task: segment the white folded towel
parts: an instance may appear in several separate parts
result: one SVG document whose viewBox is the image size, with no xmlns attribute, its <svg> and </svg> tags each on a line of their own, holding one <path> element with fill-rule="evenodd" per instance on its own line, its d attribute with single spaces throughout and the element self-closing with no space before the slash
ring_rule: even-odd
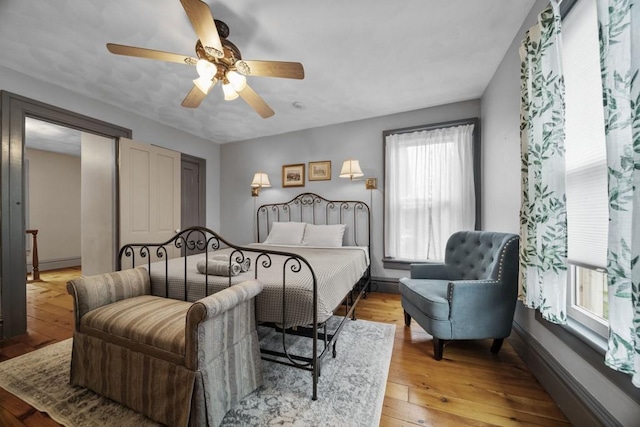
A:
<svg viewBox="0 0 640 427">
<path fill-rule="evenodd" d="M 238 275 L 241 271 L 241 266 L 235 262 L 229 263 L 227 257 L 227 261 L 218 260 L 203 258 L 197 262 L 197 269 L 201 274 L 205 274 L 221 276 L 234 276 Z"/>
<path fill-rule="evenodd" d="M 249 258 L 245 258 L 243 262 L 241 264 L 240 262 L 241 270 L 242 272 L 246 272 L 250 270 L 251 261 Z M 210 257 L 210 259 L 215 260 L 219 260 L 224 261 L 228 264 L 230 255 L 218 254 Z M 233 255 L 233 260 L 234 262 L 237 255 Z"/>
</svg>

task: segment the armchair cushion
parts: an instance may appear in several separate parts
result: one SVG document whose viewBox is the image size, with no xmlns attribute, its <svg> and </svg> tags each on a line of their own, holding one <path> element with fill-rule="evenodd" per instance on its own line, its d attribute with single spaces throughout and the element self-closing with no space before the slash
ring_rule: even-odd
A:
<svg viewBox="0 0 640 427">
<path fill-rule="evenodd" d="M 399 284 L 401 294 L 406 298 L 412 301 L 415 306 L 431 319 L 444 320 L 448 320 L 450 307 L 447 297 L 448 280 L 429 280 L 429 284 L 422 279 L 414 279 L 402 278 Z"/>
<path fill-rule="evenodd" d="M 184 364 L 185 346 L 185 317 L 187 312 L 192 305 L 191 303 L 146 295 L 126 299 L 92 310 L 82 318 L 80 331 L 109 342 L 129 348 L 133 348 L 164 359 L 168 359 L 177 364 Z"/>
</svg>

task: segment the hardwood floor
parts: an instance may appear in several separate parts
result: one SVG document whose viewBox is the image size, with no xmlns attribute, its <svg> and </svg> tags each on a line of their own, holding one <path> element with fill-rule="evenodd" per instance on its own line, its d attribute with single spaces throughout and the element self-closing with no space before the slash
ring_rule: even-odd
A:
<svg viewBox="0 0 640 427">
<path fill-rule="evenodd" d="M 465 341 L 452 342 L 445 346 L 443 359 L 437 362 L 433 357 L 432 337 L 413 321 L 410 329 L 405 326 L 399 295 L 378 293 L 372 293 L 358 304 L 357 318 L 396 324 L 396 333 L 380 426 L 525 426 L 571 426 L 569 422 L 506 340 L 500 352 L 496 355 L 489 352 L 493 340 Z"/>
<path fill-rule="evenodd" d="M 432 356 L 431 337 L 413 322 L 412 328 L 405 328 L 399 295 L 372 293 L 358 305 L 357 318 L 396 324 L 396 333 L 380 426 L 435 426 L 439 427 L 458 426 L 569 426 L 570 424 L 513 350 L 507 340 L 497 356 L 489 352 L 491 340 L 454 342 L 445 347 L 443 360 L 435 361 Z M 66 281 L 81 274 L 78 267 L 41 273 L 42 282 L 28 284 L 28 333 L 16 338 L 0 342 L 0 362 L 71 337 L 73 330 L 73 306 L 71 298 L 66 291 Z M 21 400 L 0 388 L 0 426 L 59 426 L 56 422 Z"/>
<path fill-rule="evenodd" d="M 11 339 L 0 342 L 0 362 L 72 337 L 74 325 L 73 320 L 73 303 L 71 297 L 66 290 L 66 282 L 72 278 L 80 276 L 80 268 L 67 268 L 53 271 L 42 272 L 40 276 L 41 282 L 27 283 L 27 333 Z M 11 394 L 0 388 L 0 426 L 60 426 L 57 422 L 53 421 L 47 414 L 39 412 L 29 405 Z"/>
</svg>

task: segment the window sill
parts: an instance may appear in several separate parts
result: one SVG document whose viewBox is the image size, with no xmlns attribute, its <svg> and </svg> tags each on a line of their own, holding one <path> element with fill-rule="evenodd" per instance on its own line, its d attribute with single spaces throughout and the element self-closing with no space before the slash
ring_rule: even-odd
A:
<svg viewBox="0 0 640 427">
<path fill-rule="evenodd" d="M 382 260 L 384 269 L 406 270 L 410 270 L 410 264 L 415 261 L 402 260 L 390 258 L 383 258 Z"/>
<path fill-rule="evenodd" d="M 629 375 L 614 370 L 606 366 L 604 362 L 604 357 L 607 346 L 607 340 L 569 317 L 567 325 L 560 325 L 552 323 L 544 319 L 540 313 L 536 310 L 535 319 L 541 324 L 565 343 L 570 348 L 574 351 L 597 371 L 622 390 L 632 399 L 640 404 L 640 389 L 636 388 L 632 383 Z"/>
</svg>

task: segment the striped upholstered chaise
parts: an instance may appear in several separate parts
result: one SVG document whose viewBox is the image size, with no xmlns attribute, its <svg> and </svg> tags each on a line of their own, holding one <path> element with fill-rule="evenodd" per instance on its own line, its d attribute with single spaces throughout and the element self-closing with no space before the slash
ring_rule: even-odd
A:
<svg viewBox="0 0 640 427">
<path fill-rule="evenodd" d="M 82 278 L 68 282 L 67 289 L 74 299 L 75 313 L 75 327 L 71 366 L 71 384 L 88 388 L 137 411 L 156 421 L 171 426 L 218 426 L 225 414 L 235 403 L 262 384 L 262 376 L 258 339 L 255 327 L 254 298 L 262 289 L 262 285 L 255 281 L 244 282 L 192 303 L 151 296 L 149 276 L 146 270 L 139 268 Z"/>
</svg>

